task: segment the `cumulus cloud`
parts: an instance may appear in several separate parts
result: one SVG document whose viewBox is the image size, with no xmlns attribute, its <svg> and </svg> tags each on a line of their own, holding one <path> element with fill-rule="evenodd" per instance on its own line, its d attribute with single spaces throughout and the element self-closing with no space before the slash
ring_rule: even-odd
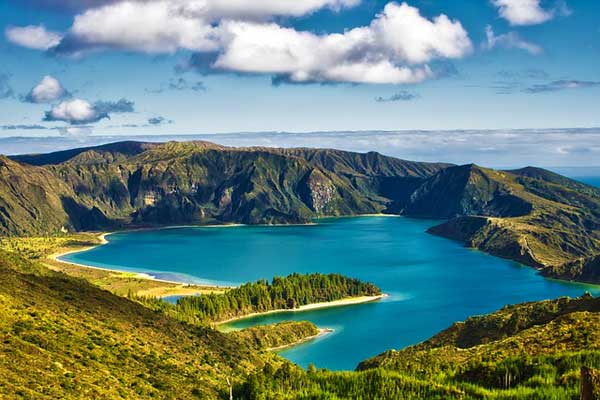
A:
<svg viewBox="0 0 600 400">
<path fill-rule="evenodd" d="M 157 1 L 145 2 L 125 1 L 89 10 L 75 17 L 73 24 L 65 38 L 56 49 L 57 52 L 76 53 L 86 50 L 101 49 L 115 49 L 140 51 L 150 53 L 172 53 L 181 48 L 190 50 L 203 51 L 217 50 L 217 44 L 213 35 L 213 28 L 209 21 L 204 21 L 189 13 L 183 2 L 177 1 Z"/>
<path fill-rule="evenodd" d="M 200 1 L 196 0 L 188 1 L 184 2 L 184 11 L 192 15 L 214 21 L 222 19 L 240 19 L 244 20 L 253 19 L 263 19 L 275 16 L 287 16 L 298 17 L 312 13 L 323 8 L 328 8 L 336 11 L 345 8 L 353 7 L 360 3 L 360 0 L 295 0 L 291 1 L 273 0 L 250 1 L 246 0 L 204 0 Z"/>
<path fill-rule="evenodd" d="M 160 87 L 156 89 L 146 89 L 146 92 L 153 93 L 162 93 L 168 91 L 184 91 L 188 90 L 198 92 L 202 91 L 206 91 L 206 87 L 202 81 L 190 82 L 182 77 L 177 79 L 171 79 L 167 82 L 161 83 Z"/>
<path fill-rule="evenodd" d="M 134 103 L 126 99 L 122 99 L 116 102 L 99 101 L 93 104 L 85 100 L 76 98 L 64 101 L 52 107 L 53 108 L 45 113 L 44 121 L 61 121 L 66 122 L 72 125 L 78 125 L 94 123 L 104 119 L 110 119 L 110 114 L 117 113 L 129 113 L 134 111 Z"/>
<path fill-rule="evenodd" d="M 0 73 L 0 99 L 10 98 L 14 96 L 14 91 L 11 86 L 9 81 L 10 81 L 11 76 L 10 74 Z"/>
<path fill-rule="evenodd" d="M 299 16 L 308 14 L 324 7 L 335 9 L 356 5 L 359 0 L 302 0 L 292 1 L 270 0 L 257 1 L 235 0 L 167 0 L 141 1 L 125 0 L 90 9 L 75 17 L 73 24 L 64 40 L 57 46 L 56 51 L 76 54 L 82 51 L 107 48 L 140 51 L 150 53 L 172 53 L 179 49 L 199 51 L 210 51 L 218 49 L 218 37 L 215 37 L 215 24 L 223 19 L 262 20 L 277 16 Z"/>
<path fill-rule="evenodd" d="M 572 79 L 570 80 L 558 80 L 547 83 L 541 84 L 536 84 L 526 88 L 522 91 L 533 94 L 541 93 L 558 91 L 572 89 L 599 87 L 600 85 L 600 81 L 592 81 L 576 80 Z"/>
<path fill-rule="evenodd" d="M 36 26 L 30 25 L 31 26 L 17 27 L 7 27 L 5 31 L 5 35 L 8 41 L 23 47 L 38 50 L 47 50 L 56 47 L 62 40 L 63 36 L 59 33 L 47 30 L 43 25 Z"/>
<path fill-rule="evenodd" d="M 44 121 L 63 121 L 72 124 L 84 124 L 98 121 L 109 116 L 107 115 L 102 115 L 97 113 L 88 101 L 76 98 L 68 101 L 61 102 L 45 113 Z"/>
<path fill-rule="evenodd" d="M 473 50 L 471 42 L 461 23 L 442 14 L 431 19 L 422 16 L 417 8 L 393 2 L 387 4 L 382 12 L 369 25 L 334 34 L 319 34 L 287 28 L 268 20 L 275 16 L 301 16 L 325 7 L 336 9 L 355 5 L 360 0 L 299 0 L 293 1 L 267 0 L 256 2 L 241 0 L 157 0 L 144 2 L 127 0 L 90 9 L 77 16 L 67 34 L 52 51 L 59 53 L 80 55 L 93 50 L 112 49 L 137 51 L 151 53 L 171 53 L 183 49 L 206 55 L 203 60 L 210 61 L 207 71 L 223 71 L 270 74 L 291 82 L 411 83 L 422 81 L 435 75 L 428 63 L 437 60 L 462 58 Z"/>
<path fill-rule="evenodd" d="M 419 14 L 419 10 L 406 4 L 389 3 L 369 26 L 356 28 L 340 34 L 317 35 L 282 27 L 276 24 L 261 24 L 226 20 L 219 28 L 223 43 L 223 49 L 214 63 L 213 67 L 238 72 L 286 75 L 291 82 L 322 81 L 368 83 L 412 83 L 421 81 L 433 76 L 432 70 L 426 63 L 438 58 L 461 58 L 472 50 L 471 41 L 460 23 L 442 14 L 430 21 Z"/>
<path fill-rule="evenodd" d="M 42 79 L 24 98 L 24 101 L 34 103 L 50 103 L 65 97 L 70 95 L 69 94 L 58 80 L 50 75 L 45 75 Z"/>
<path fill-rule="evenodd" d="M 533 25 L 545 22 L 553 18 L 555 12 L 546 10 L 541 7 L 541 0 L 491 0 L 493 5 L 497 8 L 500 16 L 506 20 L 512 25 Z"/>
<path fill-rule="evenodd" d="M 388 102 L 407 101 L 411 101 L 419 98 L 420 96 L 417 94 L 406 91 L 401 91 L 399 92 L 394 94 L 388 97 L 384 97 L 380 96 L 375 98 L 376 103 L 377 102 Z"/>
<path fill-rule="evenodd" d="M 487 50 L 491 50 L 497 47 L 501 47 L 510 49 L 512 48 L 526 51 L 531 54 L 536 55 L 540 54 L 544 51 L 540 46 L 522 39 L 518 33 L 514 32 L 509 32 L 504 34 L 496 35 L 489 24 L 486 28 L 486 40 L 482 45 L 483 48 Z"/>
</svg>

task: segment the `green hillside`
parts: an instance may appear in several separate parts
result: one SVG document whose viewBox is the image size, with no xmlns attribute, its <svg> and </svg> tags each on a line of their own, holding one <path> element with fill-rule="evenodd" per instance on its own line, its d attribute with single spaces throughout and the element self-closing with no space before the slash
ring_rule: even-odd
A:
<svg viewBox="0 0 600 400">
<path fill-rule="evenodd" d="M 0 397 L 37 399 L 52 398 L 179 398 L 217 398 L 227 390 L 226 377 L 234 378 L 263 365 L 269 358 L 269 354 L 260 355 L 242 341 L 209 328 L 184 324 L 155 312 L 141 305 L 98 288 L 82 280 L 51 272 L 38 264 L 21 258 L 14 254 L 2 251 L 0 255 L 0 330 L 4 345 L 0 349 Z"/>
<path fill-rule="evenodd" d="M 465 245 L 538 268 L 546 276 L 590 282 L 600 282 L 597 258 L 600 253 L 600 190 L 542 169 L 530 167 L 511 171 L 497 171 L 473 165 L 454 166 L 406 161 L 371 152 L 365 154 L 325 149 L 230 148 L 206 142 L 154 143 L 121 142 L 90 148 L 75 149 L 53 153 L 0 158 L 0 233 L 4 235 L 56 235 L 66 231 L 107 230 L 131 227 L 188 224 L 229 223 L 260 224 L 308 222 L 317 217 L 379 213 L 384 212 L 414 217 L 444 219 L 449 221 L 431 229 L 431 233 L 462 241 Z"/>
</svg>

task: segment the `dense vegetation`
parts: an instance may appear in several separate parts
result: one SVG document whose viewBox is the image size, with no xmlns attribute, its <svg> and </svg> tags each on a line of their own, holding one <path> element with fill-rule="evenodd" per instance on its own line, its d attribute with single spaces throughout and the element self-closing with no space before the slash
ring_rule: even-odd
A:
<svg viewBox="0 0 600 400">
<path fill-rule="evenodd" d="M 259 325 L 235 331 L 229 332 L 229 335 L 233 335 L 246 343 L 259 349 L 276 349 L 281 348 L 302 342 L 315 337 L 320 333 L 319 329 L 312 323 L 307 321 L 288 321 L 269 325 Z"/>
<path fill-rule="evenodd" d="M 161 398 L 165 399 L 212 398 L 224 397 L 227 391 L 227 379 L 237 380 L 256 367 L 261 368 L 266 362 L 280 362 L 268 353 L 258 354 L 253 347 L 240 340 L 210 328 L 185 324 L 155 312 L 125 298 L 114 295 L 82 280 L 50 271 L 38 263 L 26 260 L 13 253 L 0 251 L 0 339 L 3 344 L 0 348 L 0 398 L 53 399 L 59 398 L 134 399 Z"/>
<path fill-rule="evenodd" d="M 375 285 L 337 274 L 314 274 L 302 275 L 294 273 L 286 277 L 276 277 L 270 282 L 263 280 L 244 284 L 220 294 L 210 294 L 199 296 L 188 296 L 180 298 L 175 306 L 153 299 L 137 298 L 135 299 L 155 309 L 159 309 L 168 314 L 185 321 L 197 323 L 217 322 L 254 313 L 265 312 L 277 310 L 291 310 L 309 304 L 339 300 L 351 297 L 380 295 L 381 291 Z"/>
</svg>

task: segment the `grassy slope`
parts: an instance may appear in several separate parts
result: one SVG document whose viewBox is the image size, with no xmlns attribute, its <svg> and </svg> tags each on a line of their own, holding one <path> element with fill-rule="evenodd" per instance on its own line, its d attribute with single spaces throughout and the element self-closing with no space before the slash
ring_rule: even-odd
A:
<svg viewBox="0 0 600 400">
<path fill-rule="evenodd" d="M 134 302 L 102 290 L 84 281 L 49 271 L 39 264 L 25 260 L 12 253 L 0 251 L 0 335 L 4 344 L 0 349 L 0 396 L 11 398 L 172 398 L 217 397 L 226 387 L 226 377 L 239 375 L 262 365 L 271 358 L 268 354 L 259 355 L 243 342 L 212 329 L 187 325 L 152 311 Z"/>
</svg>

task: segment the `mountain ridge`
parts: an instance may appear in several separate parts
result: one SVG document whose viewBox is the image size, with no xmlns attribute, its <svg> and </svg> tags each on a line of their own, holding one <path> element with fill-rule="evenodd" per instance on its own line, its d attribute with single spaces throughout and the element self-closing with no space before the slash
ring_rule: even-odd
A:
<svg viewBox="0 0 600 400">
<path fill-rule="evenodd" d="M 598 262 L 588 262 L 583 269 L 575 261 L 582 259 L 592 259 L 600 253 L 600 190 L 543 169 L 531 167 L 508 171 L 494 170 L 471 164 L 459 166 L 442 163 L 425 163 L 402 160 L 373 152 L 358 153 L 329 149 L 249 147 L 235 148 L 200 141 L 156 143 L 125 142 L 45 154 L 0 158 L 0 233 L 7 235 L 59 235 L 61 231 L 111 229 L 187 224 L 232 223 L 255 224 L 305 223 L 317 217 L 385 213 L 422 218 L 444 219 L 448 221 L 430 229 L 430 233 L 461 241 L 467 246 L 538 268 L 547 276 L 599 282 Z"/>
</svg>

